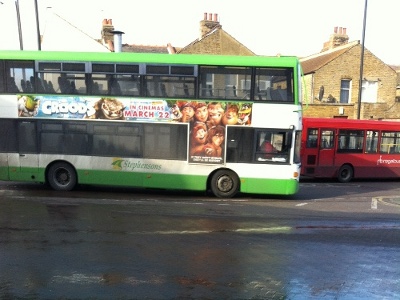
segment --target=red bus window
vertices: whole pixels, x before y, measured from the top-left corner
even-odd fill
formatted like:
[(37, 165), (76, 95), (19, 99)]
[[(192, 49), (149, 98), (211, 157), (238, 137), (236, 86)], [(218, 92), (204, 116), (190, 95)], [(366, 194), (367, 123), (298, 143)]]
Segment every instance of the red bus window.
[(339, 143), (338, 152), (351, 153), (362, 153), (364, 136), (364, 131), (362, 130), (339, 130)]
[(321, 143), (320, 148), (323, 149), (329, 149), (333, 148), (334, 140), (334, 134), (333, 130), (322, 130), (321, 133)]
[(308, 129), (307, 134), (307, 140), (306, 147), (309, 148), (317, 148), (318, 142), (318, 129)]
[(396, 153), (400, 153), (400, 132), (382, 132), (382, 137), (381, 142), (380, 153), (392, 154)]
[(365, 153), (377, 153), (378, 137), (378, 131), (374, 131), (368, 130), (366, 134), (366, 142)]

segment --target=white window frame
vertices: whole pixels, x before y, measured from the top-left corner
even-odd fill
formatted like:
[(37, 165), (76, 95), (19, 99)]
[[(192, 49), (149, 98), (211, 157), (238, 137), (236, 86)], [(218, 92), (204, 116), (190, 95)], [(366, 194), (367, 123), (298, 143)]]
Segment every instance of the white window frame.
[(366, 80), (365, 78), (362, 82), (361, 98), (361, 102), (366, 103), (377, 103), (378, 89), (378, 81)]
[[(340, 97), (339, 102), (344, 104), (352, 102), (351, 101), (351, 96), (352, 84), (352, 80), (350, 79), (342, 79), (340, 83)], [(343, 92), (346, 92), (348, 95), (348, 100), (346, 102), (342, 100), (342, 96), (341, 98)], [(349, 87), (347, 88), (343, 88), (342, 86), (342, 82), (349, 82)]]

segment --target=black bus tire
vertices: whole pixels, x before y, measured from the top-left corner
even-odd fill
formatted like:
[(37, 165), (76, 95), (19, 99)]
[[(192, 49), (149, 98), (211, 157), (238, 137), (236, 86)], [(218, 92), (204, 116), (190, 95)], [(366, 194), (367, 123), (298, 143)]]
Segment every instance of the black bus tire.
[(62, 191), (69, 191), (74, 189), (77, 183), (77, 177), (75, 169), (69, 164), (64, 162), (57, 162), (50, 166), (47, 173), (47, 181), (50, 186), (55, 190)]
[(338, 174), (338, 181), (342, 183), (346, 183), (351, 181), (353, 178), (354, 172), (352, 166), (348, 165), (344, 165), (340, 167)]
[(236, 173), (230, 170), (222, 169), (217, 171), (212, 175), (210, 183), (210, 187), (212, 192), (216, 197), (221, 198), (232, 198), (238, 193), (239, 189), (239, 179)]

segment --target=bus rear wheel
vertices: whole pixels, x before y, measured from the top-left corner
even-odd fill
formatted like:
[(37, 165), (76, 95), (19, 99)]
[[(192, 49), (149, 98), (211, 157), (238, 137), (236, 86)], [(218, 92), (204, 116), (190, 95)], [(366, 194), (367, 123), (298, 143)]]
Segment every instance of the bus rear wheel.
[(349, 165), (344, 165), (339, 169), (338, 176), (338, 181), (342, 183), (346, 183), (351, 181), (353, 177), (354, 172), (352, 167)]
[(212, 192), (216, 197), (223, 198), (230, 198), (234, 197), (237, 193), (239, 189), (239, 179), (237, 175), (233, 171), (229, 170), (218, 170), (213, 174), (211, 179), (210, 186)]
[(63, 162), (58, 162), (51, 165), (47, 173), (47, 180), (49, 184), (54, 190), (63, 191), (69, 191), (75, 188), (77, 182), (77, 178), (75, 170), (70, 164)]

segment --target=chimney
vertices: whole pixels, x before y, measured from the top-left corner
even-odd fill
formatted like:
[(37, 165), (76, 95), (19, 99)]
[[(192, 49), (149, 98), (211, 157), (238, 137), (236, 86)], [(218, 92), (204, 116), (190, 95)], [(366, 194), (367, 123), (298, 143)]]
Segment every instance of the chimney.
[(169, 54), (175, 54), (176, 52), (175, 46), (174, 48), (171, 44), (172, 43), (168, 43), (167, 46), (167, 50)]
[(219, 26), (220, 28), (220, 24), (218, 20), (218, 14), (206, 13), (204, 13), (204, 17), (202, 21), (200, 21), (200, 39), (202, 38), (212, 30), (216, 27)]
[(340, 46), (347, 44), (349, 40), (349, 38), (347, 34), (347, 29), (345, 28), (335, 26), (334, 28), (334, 32), (330, 37), (329, 41), (325, 42), (323, 45), (323, 49), (320, 51), (322, 52), (333, 49)]
[(122, 34), (124, 34), (124, 32), (120, 31), (114, 31), (114, 30), (110, 32), (114, 35), (114, 52), (122, 52)]
[(102, 24), (102, 28), (101, 33), (103, 42), (105, 45), (109, 45), (109, 41), (111, 40), (112, 42), (114, 39), (114, 37), (112, 31), (114, 30), (114, 26), (112, 24), (112, 19), (103, 19)]

